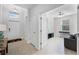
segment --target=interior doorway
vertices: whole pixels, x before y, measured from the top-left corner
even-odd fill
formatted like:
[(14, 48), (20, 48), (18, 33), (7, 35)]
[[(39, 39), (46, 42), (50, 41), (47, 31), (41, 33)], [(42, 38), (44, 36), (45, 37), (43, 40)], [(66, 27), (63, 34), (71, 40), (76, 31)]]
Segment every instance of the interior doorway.
[[(62, 49), (62, 54), (65, 54), (66, 51), (63, 50), (65, 50), (64, 41), (64, 37), (59, 37), (61, 36), (60, 32), (62, 32), (66, 33), (64, 34), (63, 35), (67, 37), (68, 36), (64, 35), (67, 33), (72, 33), (70, 34), (76, 33), (76, 28), (77, 30), (76, 26), (77, 25), (73, 23), (75, 22), (76, 24), (76, 19), (75, 21), (76, 17), (76, 11), (73, 9), (77, 9), (75, 7), (77, 6), (73, 5), (64, 5), (64, 6), (57, 9), (53, 10), (49, 12), (44, 13), (40, 15), (40, 24), (39, 22), (40, 26), (40, 31), (39, 29), (40, 36), (40, 40), (39, 38), (40, 42), (39, 41), (40, 45), (40, 48), (43, 48), (49, 45), (50, 44), (50, 45), (51, 47), (50, 48), (53, 46), (53, 45), (54, 44), (51, 45), (52, 44), (48, 43), (48, 33), (49, 35), (48, 26), (48, 21), (49, 19), (51, 21), (52, 20), (54, 20), (54, 21), (50, 23), (53, 23), (53, 30), (55, 30), (51, 33), (54, 33), (54, 37), (53, 40), (50, 40), (53, 42), (51, 43), (55, 43), (56, 42), (56, 44), (57, 45), (54, 45), (55, 46), (57, 46), (53, 48), (59, 49), (60, 50), (56, 50), (60, 52)], [(50, 19), (50, 16), (48, 20), (48, 18), (48, 16), (46, 15), (52, 16), (51, 17), (51, 20)], [(63, 8), (72, 8), (67, 10)], [(72, 52), (72, 50), (69, 51)], [(64, 24), (62, 23), (65, 22)], [(55, 41), (55, 42), (54, 42), (52, 41)], [(61, 11), (63, 12), (60, 12)], [(63, 21), (64, 20), (66, 21)]]

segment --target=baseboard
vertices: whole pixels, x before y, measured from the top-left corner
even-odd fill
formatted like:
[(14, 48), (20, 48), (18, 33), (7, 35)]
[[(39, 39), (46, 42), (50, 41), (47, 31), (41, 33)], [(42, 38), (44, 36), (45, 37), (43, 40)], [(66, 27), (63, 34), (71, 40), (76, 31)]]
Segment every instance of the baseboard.
[(34, 45), (31, 43), (29, 44), (34, 47), (37, 51), (41, 50), (39, 49)]
[(20, 41), (23, 40), (21, 38), (17, 38), (17, 39), (8, 40), (8, 44), (9, 43)]

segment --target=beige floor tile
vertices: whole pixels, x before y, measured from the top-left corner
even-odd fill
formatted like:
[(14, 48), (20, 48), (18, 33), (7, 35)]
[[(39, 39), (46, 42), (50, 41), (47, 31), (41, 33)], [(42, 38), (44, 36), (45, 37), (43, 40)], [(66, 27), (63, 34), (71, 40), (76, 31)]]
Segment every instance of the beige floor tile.
[(39, 50), (39, 51), (30, 44), (27, 44), (25, 40), (20, 41), (12, 43), (9, 43), (9, 53), (6, 55), (74, 55), (78, 54), (74, 51), (64, 48), (64, 40), (61, 38), (50, 38), (52, 39), (48, 39), (47, 45), (41, 50)]

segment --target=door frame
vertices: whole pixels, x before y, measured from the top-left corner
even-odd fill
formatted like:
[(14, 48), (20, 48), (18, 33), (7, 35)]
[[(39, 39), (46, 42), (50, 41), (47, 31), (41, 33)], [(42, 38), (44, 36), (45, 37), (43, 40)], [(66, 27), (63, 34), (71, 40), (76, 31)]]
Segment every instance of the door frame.
[(38, 47), (39, 50), (42, 49), (41, 40), (42, 42), (42, 32), (40, 32), (42, 28), (42, 18), (41, 20), (42, 16), (40, 14), (39, 19), (39, 49)]
[[(43, 19), (42, 18), (45, 15), (45, 13), (39, 15), (39, 48), (38, 49), (41, 50), (43, 48), (43, 39), (42, 39), (43, 34), (42, 33), (44, 31), (42, 30), (42, 26), (43, 24), (42, 21)], [(48, 26), (46, 25), (47, 26), (47, 30), (48, 30)], [(47, 20), (46, 21), (47, 22)], [(48, 35), (48, 34), (47, 34)], [(48, 36), (47, 37), (48, 37)]]

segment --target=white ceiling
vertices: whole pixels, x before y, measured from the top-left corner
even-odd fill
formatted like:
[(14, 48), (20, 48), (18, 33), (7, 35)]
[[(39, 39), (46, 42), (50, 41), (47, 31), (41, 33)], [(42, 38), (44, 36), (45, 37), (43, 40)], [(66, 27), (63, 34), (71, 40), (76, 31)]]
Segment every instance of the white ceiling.
[(27, 9), (31, 9), (37, 5), (38, 4), (14, 4), (16, 5)]
[[(50, 11), (46, 13), (49, 15), (50, 14), (57, 17), (60, 16), (64, 16), (77, 13), (77, 6), (78, 5), (74, 4), (69, 5), (71, 4), (67, 4), (63, 5)], [(59, 15), (59, 12), (63, 13), (61, 14), (63, 15)]]

